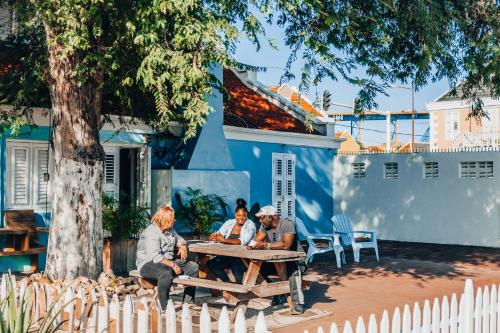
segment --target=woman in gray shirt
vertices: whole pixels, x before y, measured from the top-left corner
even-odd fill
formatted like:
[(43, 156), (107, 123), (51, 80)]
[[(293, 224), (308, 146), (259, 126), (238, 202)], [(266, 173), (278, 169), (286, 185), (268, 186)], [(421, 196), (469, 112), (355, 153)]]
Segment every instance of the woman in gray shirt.
[[(173, 229), (175, 221), (174, 210), (170, 207), (160, 207), (152, 218), (151, 223), (141, 234), (137, 248), (137, 257), (136, 264), (141, 276), (147, 279), (157, 280), (157, 287), (161, 305), (163, 310), (166, 310), (170, 290), (174, 276), (183, 274), (192, 277), (197, 277), (199, 269), (198, 264), (192, 261), (187, 260), (187, 255), (188, 251), (185, 240)], [(184, 302), (188, 302), (194, 300), (195, 287), (186, 287), (184, 293)]]

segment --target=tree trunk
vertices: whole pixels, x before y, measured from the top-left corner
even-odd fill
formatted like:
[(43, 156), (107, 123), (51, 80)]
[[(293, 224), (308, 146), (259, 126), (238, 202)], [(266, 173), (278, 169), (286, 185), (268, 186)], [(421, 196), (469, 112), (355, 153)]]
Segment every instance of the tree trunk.
[(52, 145), (54, 152), (54, 173), (53, 177), (51, 219), (46, 268), (46, 273), (53, 279), (73, 279), (79, 276), (84, 276), (95, 279), (102, 270), (102, 249), (103, 243), (102, 220), (102, 193), (104, 152), (99, 139), (102, 94), (100, 88), (103, 78), (102, 71), (98, 70), (90, 77), (79, 83), (74, 70), (82, 60), (82, 55), (71, 55), (63, 54), (63, 47), (55, 42), (55, 31), (46, 26), (46, 33), (49, 57), (48, 80), (53, 111), (53, 136)]

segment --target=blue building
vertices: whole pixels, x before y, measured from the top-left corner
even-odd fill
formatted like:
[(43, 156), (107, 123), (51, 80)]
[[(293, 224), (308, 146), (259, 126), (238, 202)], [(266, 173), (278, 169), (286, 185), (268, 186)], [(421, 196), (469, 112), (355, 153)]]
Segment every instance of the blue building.
[[(106, 156), (104, 184), (105, 192), (115, 195), (122, 191), (137, 201), (154, 209), (161, 204), (175, 204), (171, 199), (174, 192), (182, 191), (187, 185), (222, 195), (231, 203), (238, 197), (246, 198), (250, 204), (258, 201), (261, 205), (274, 204), (283, 216), (301, 217), (313, 232), (329, 232), (331, 227), (330, 219), (333, 213), (333, 157), (340, 143), (334, 136), (334, 125), (321, 117), (314, 119), (309, 130), (304, 124), (308, 113), (258, 83), (252, 73), (219, 69), (219, 74), (230, 97), (224, 104), (221, 94), (216, 94), (209, 99), (214, 110), (196, 138), (181, 147), (175, 144), (178, 140), (154, 133), (149, 127), (141, 123), (119, 124), (118, 117), (111, 117), (111, 122), (104, 125), (100, 133)], [(50, 115), (40, 109), (34, 109), (35, 129), (25, 128), (16, 136), (7, 134), (0, 137), (0, 225), (4, 225), (3, 215), (6, 210), (34, 209), (38, 226), (50, 226), (50, 201), (51, 183), (50, 176), (52, 168), (52, 153), (49, 145), (50, 127)], [(0, 271), (23, 271), (30, 261), (29, 255), (12, 257), (0, 257)], [(39, 267), (44, 268), (44, 258), (40, 255)], [(166, 187), (157, 185), (165, 182), (165, 177), (169, 177)], [(46, 245), (46, 236), (40, 242)]]

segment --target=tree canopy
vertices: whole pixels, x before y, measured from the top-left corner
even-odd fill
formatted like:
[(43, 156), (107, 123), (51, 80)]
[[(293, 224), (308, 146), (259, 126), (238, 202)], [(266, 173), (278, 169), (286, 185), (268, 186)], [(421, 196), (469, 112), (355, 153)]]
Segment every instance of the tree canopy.
[[(29, 110), (25, 106), (51, 106), (47, 87), (48, 69), (47, 43), (61, 44), (60, 59), (71, 58), (78, 64), (72, 71), (73, 79), (82, 84), (102, 73), (102, 79), (99, 83), (103, 94), (103, 115), (112, 112), (142, 118), (161, 131), (172, 121), (185, 123), (187, 136), (193, 136), (210, 111), (206, 97), (221, 85), (211, 74), (210, 65), (217, 62), (225, 66), (242, 67), (233, 56), (240, 38), (249, 38), (257, 47), (266, 40), (262, 19), (284, 28), (286, 44), (291, 50), (282, 81), (295, 76), (290, 70), (297, 58), (303, 58), (305, 64), (300, 73), (301, 89), (305, 91), (327, 77), (337, 81), (340, 77), (359, 87), (358, 110), (376, 107), (375, 98), (386, 90), (391, 82), (412, 83), (417, 90), (428, 82), (446, 78), (455, 86), (463, 81), (464, 98), (474, 101), (473, 115), (482, 116), (481, 103), (477, 96), (478, 90), (485, 89), (493, 96), (499, 96), (499, 11), (495, 1), (455, 0), (341, 0), (331, 1), (309, 0), (260, 0), (246, 1), (224, 0), (114, 0), (19, 0), (13, 2), (17, 23), (2, 52), (9, 61), (17, 61), (2, 78), (0, 87), (4, 103), (16, 105), (16, 112), (2, 113), (4, 125), (15, 126), (29, 120)], [(366, 73), (359, 77), (360, 70)]]

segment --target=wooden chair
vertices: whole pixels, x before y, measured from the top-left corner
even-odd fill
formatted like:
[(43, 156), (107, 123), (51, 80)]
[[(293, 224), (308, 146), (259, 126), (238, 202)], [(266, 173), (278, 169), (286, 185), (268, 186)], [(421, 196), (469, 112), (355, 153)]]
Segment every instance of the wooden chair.
[[(352, 225), (352, 221), (346, 216), (342, 214), (337, 214), (331, 218), (333, 225), (333, 229), (334, 233), (338, 233), (340, 236), (340, 242), (343, 247), (351, 246), (353, 250), (354, 261), (359, 263), (360, 257), (360, 249), (374, 248), (377, 261), (379, 261), (378, 246), (376, 237), (376, 233), (373, 231), (354, 231)], [(360, 241), (355, 238), (355, 234), (360, 234), (369, 235), (369, 239), (365, 241)]]

